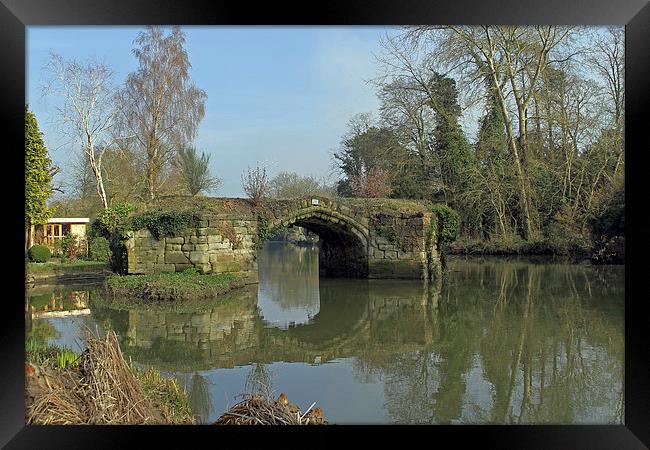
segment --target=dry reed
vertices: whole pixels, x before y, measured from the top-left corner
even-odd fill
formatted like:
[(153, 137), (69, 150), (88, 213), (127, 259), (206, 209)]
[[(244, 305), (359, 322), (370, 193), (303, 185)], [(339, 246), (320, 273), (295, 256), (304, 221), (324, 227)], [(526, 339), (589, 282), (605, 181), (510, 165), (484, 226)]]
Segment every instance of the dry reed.
[(115, 332), (109, 331), (103, 340), (94, 336), (90, 331), (86, 330), (87, 349), (81, 354), (79, 367), (73, 370), (59, 370), (36, 366), (35, 374), (27, 375), (27, 405), (26, 412), (28, 424), (131, 424), (172, 423), (146, 396), (140, 383), (124, 359)]

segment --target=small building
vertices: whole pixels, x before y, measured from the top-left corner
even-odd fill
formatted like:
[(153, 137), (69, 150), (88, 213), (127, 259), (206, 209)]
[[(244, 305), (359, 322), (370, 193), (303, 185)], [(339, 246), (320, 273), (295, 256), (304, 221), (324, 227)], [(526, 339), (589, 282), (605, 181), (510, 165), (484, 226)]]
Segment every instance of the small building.
[(90, 218), (50, 218), (46, 224), (34, 225), (34, 244), (46, 245), (51, 251), (56, 251), (56, 243), (62, 239), (68, 233), (75, 236), (79, 244), (80, 249), (83, 253), (87, 253), (87, 226), (90, 221)]

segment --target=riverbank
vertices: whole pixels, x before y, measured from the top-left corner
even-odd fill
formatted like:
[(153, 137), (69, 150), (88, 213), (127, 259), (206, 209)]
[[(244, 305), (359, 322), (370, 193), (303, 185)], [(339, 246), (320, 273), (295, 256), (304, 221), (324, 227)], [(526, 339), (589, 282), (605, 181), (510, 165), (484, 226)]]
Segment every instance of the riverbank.
[(93, 281), (101, 281), (113, 273), (105, 262), (80, 260), (66, 263), (55, 260), (44, 263), (29, 262), (26, 267), (26, 282), (30, 284), (61, 283), (69, 283)]
[[(172, 378), (164, 378), (155, 368), (141, 369), (124, 359), (116, 334), (110, 330), (102, 340), (86, 330), (86, 350), (79, 355), (67, 348), (45, 345), (34, 340), (27, 340), (25, 370), (25, 399), (27, 424), (46, 425), (93, 424), (97, 425), (114, 424), (197, 424), (193, 414), (189, 394)], [(277, 400), (270, 399), (269, 395), (249, 394), (218, 418), (214, 425), (320, 425), (327, 424), (320, 407), (315, 407), (315, 402), (303, 412), (282, 393)]]
[(124, 360), (115, 332), (108, 332), (103, 340), (87, 332), (86, 338), (87, 348), (82, 354), (77, 354), (68, 349), (39, 345), (29, 340), (27, 344), (25, 369), (26, 381), (25, 391), (26, 417), (28, 424), (195, 424), (195, 419), (191, 411), (188, 394), (172, 379), (163, 378), (155, 369), (141, 370)]
[(592, 249), (586, 246), (582, 246), (574, 244), (559, 243), (544, 239), (533, 241), (527, 241), (516, 238), (503, 238), (486, 240), (461, 238), (447, 245), (445, 253), (449, 255), (462, 255), (525, 256), (559, 256), (572, 257), (578, 259), (587, 259), (592, 257)]
[(112, 275), (107, 278), (105, 284), (105, 289), (110, 298), (127, 298), (149, 303), (176, 302), (182, 302), (213, 299), (251, 283), (245, 278), (231, 273), (219, 274), (201, 274), (191, 267), (182, 272), (160, 273), (141, 275)]

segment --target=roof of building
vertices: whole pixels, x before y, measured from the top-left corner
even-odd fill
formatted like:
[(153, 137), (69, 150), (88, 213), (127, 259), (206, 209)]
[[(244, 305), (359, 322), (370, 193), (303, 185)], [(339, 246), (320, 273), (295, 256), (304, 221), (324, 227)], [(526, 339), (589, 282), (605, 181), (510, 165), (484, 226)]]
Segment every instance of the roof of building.
[(88, 218), (52, 218), (48, 220), (48, 223), (89, 223), (90, 219)]

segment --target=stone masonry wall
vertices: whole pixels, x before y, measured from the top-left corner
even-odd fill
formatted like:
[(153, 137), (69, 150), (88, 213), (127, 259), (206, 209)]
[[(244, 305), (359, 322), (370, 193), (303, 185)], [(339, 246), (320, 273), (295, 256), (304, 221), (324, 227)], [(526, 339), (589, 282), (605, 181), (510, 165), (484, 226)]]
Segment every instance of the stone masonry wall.
[(428, 274), (427, 259), (426, 233), (425, 228), (428, 221), (424, 213), (390, 213), (380, 212), (370, 218), (369, 232), (370, 238), (368, 255), (369, 259), (369, 278), (417, 278), (426, 279)]
[(156, 239), (146, 230), (133, 231), (126, 243), (128, 255), (128, 273), (177, 272), (193, 266), (202, 273), (239, 273), (257, 279), (256, 246), (258, 234), (267, 235), (278, 227), (294, 225), (305, 227), (319, 235), (322, 247), (319, 256), (322, 274), (326, 276), (346, 276), (376, 278), (430, 279), (439, 276), (441, 263), (436, 236), (432, 226), (433, 214), (423, 205), (411, 202), (390, 201), (385, 199), (341, 199), (333, 200), (320, 197), (315, 199), (279, 200), (266, 209), (274, 212), (272, 216), (208, 214), (200, 218), (198, 226), (186, 230), (178, 236)]
[(188, 228), (178, 236), (155, 239), (147, 229), (131, 232), (131, 236), (126, 242), (128, 261), (128, 274), (144, 274), (158, 272), (179, 272), (194, 266), (200, 273), (236, 273), (257, 278), (256, 254), (254, 241), (257, 231), (257, 220), (245, 220), (224, 216), (201, 217), (197, 228)]

